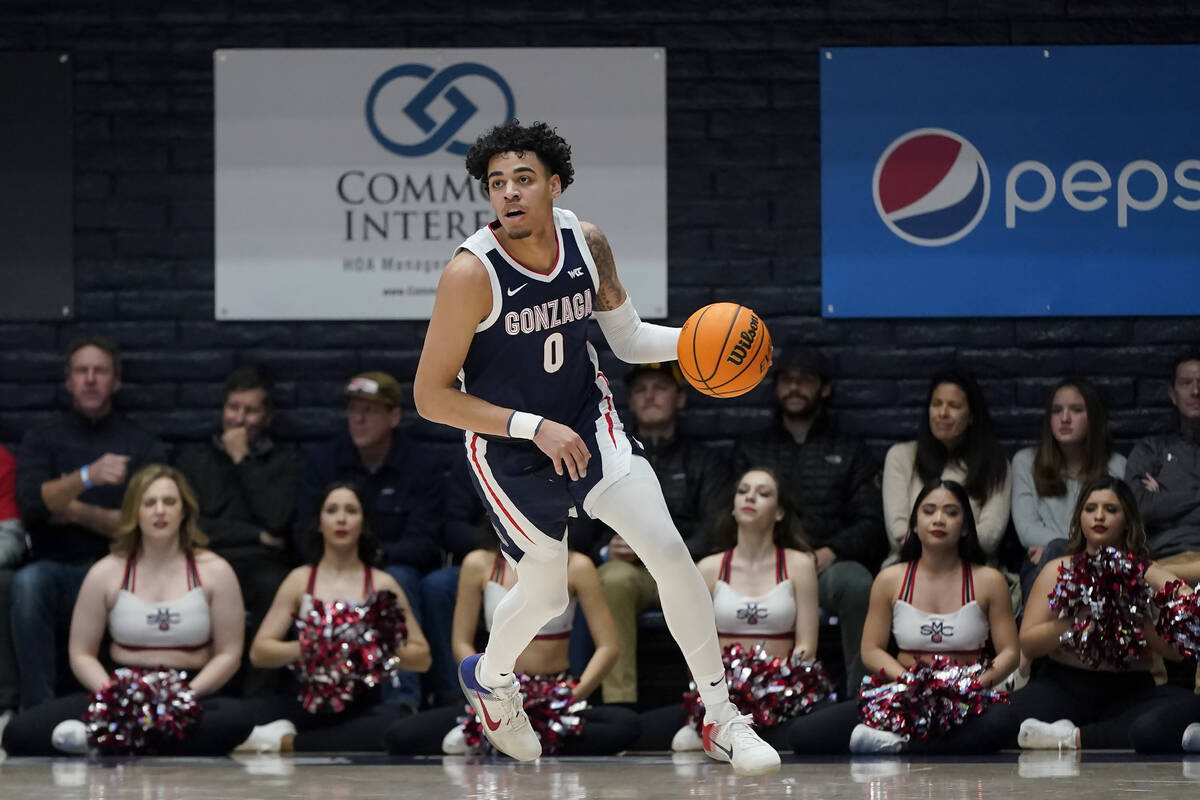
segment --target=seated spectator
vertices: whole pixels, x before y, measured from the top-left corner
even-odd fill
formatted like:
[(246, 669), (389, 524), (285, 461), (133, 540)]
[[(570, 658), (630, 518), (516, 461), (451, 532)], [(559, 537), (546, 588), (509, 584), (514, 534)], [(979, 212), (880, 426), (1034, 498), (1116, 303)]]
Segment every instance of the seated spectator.
[(80, 718), (87, 711), (92, 695), (110, 685), (110, 672), (100, 661), (100, 647), (106, 630), (111, 637), (110, 656), (115, 666), (146, 670), (172, 669), (187, 672), (189, 687), (200, 699), (201, 715), (180, 742), (166, 736), (163, 753), (178, 755), (225, 755), (250, 732), (249, 716), (240, 701), (213, 696), (237, 670), (243, 645), (244, 613), (237, 579), (227, 562), (203, 547), (207, 539), (197, 526), (198, 506), (189, 485), (176, 469), (152, 463), (133, 475), (121, 507), (110, 554), (102, 558), (89, 569), (78, 594), (70, 629), (70, 663), (74, 674), (87, 691), (52, 700), (18, 714), (5, 729), (3, 744), (9, 755), (82, 754), (89, 749), (88, 731)]
[(127, 477), (148, 463), (167, 461), (167, 449), (159, 440), (113, 410), (113, 397), (120, 387), (121, 363), (116, 343), (96, 335), (75, 341), (67, 350), (65, 383), (74, 407), (50, 424), (27, 431), (18, 451), (17, 500), (32, 543), (32, 558), (13, 579), (11, 614), (12, 632), (20, 676), (20, 706), (25, 709), (54, 698), (60, 657), (78, 590), (92, 564), (106, 553), (119, 524), (121, 502)]
[[(316, 554), (305, 552), (300, 536), (317, 525), (311, 511), (318, 508), (324, 487), (336, 481), (349, 481), (357, 485), (383, 551), (383, 568), (403, 589), (416, 619), (423, 627), (427, 620), (420, 601), (422, 576), (442, 565), (439, 530), (444, 509), (443, 467), (431, 452), (414, 442), (398, 428), (402, 417), (400, 386), (391, 375), (381, 372), (369, 372), (356, 376), (346, 385), (347, 411), (347, 430), (310, 450), (298, 487), (297, 551), (305, 558), (314, 558)], [(404, 673), (398, 687), (389, 687), (387, 701), (418, 707), (422, 699), (419, 674)], [(452, 614), (448, 609), (430, 609), (434, 613)]]
[(755, 465), (770, 468), (778, 477), (783, 491), (795, 501), (807, 540), (816, 557), (820, 608), (838, 619), (848, 687), (858, 687), (864, 674), (859, 647), (873, 573), (888, 550), (880, 516), (879, 473), (862, 440), (835, 431), (823, 404), (833, 390), (828, 363), (819, 351), (797, 346), (776, 352), (775, 394), (779, 411), (775, 427), (756, 438), (743, 440), (735, 451), (733, 461), (736, 474), (743, 474)]
[[(780, 491), (776, 476), (768, 470), (752, 469), (741, 476), (729, 505), (717, 526), (716, 543), (721, 551), (698, 562), (712, 597), (719, 639), (723, 651), (733, 644), (748, 650), (760, 643), (769, 656), (787, 661), (795, 653), (814, 660), (817, 655), (818, 613), (818, 582), (814, 556), (803, 538), (800, 522), (788, 497)], [(642, 714), (643, 730), (635, 749), (651, 750), (702, 751), (702, 739), (683, 705), (676, 704)], [(787, 732), (795, 717), (758, 731), (764, 741), (776, 748), (787, 747)], [(739, 713), (753, 716), (755, 708), (738, 707)]]
[[(245, 366), (236, 369), (227, 377), (220, 432), (214, 433), (209, 441), (185, 447), (178, 458), (178, 466), (196, 490), (200, 504), (200, 526), (208, 535), (210, 548), (230, 563), (241, 585), (247, 610), (247, 626), (256, 631), (289, 569), (288, 535), (295, 498), (296, 456), (293, 447), (274, 441), (268, 432), (272, 416), (271, 387), (264, 375), (255, 367)], [(248, 677), (247, 692), (252, 693), (269, 684), (269, 677), (261, 674)]]
[(896, 562), (901, 545), (909, 533), (908, 519), (915, 500), (924, 485), (936, 479), (952, 480), (962, 484), (970, 496), (980, 544), (989, 560), (995, 561), (1009, 520), (1011, 479), (1007, 460), (994, 435), (985, 398), (974, 378), (953, 369), (944, 369), (935, 374), (929, 385), (925, 412), (920, 415), (917, 440), (894, 444), (886, 454), (883, 476), (883, 509), (890, 536), (892, 554), (887, 561)]
[[(370, 603), (376, 591), (392, 591), (406, 616), (407, 638), (397, 653), (403, 670), (424, 671), (430, 666), (429, 649), (419, 624), (412, 617), (410, 604), (401, 586), (388, 573), (373, 567), (379, 548), (357, 489), (350, 483), (334, 482), (318, 501), (318, 520), (308, 537), (311, 543), (307, 549), (317, 555), (310, 564), (293, 570), (279, 588), (271, 607), (251, 646), (251, 662), (261, 668), (276, 668), (296, 663), (302, 658), (300, 641), (288, 636), (296, 618), (308, 613), (318, 598), (327, 604), (337, 601), (360, 604)], [(252, 733), (244, 748), (270, 752), (316, 751), (381, 751), (384, 730), (401, 712), (394, 706), (381, 704), (381, 685), (352, 699), (342, 711), (308, 711), (294, 695), (262, 698), (256, 702), (255, 719), (261, 723)]]
[[(978, 678), (985, 690), (998, 684), (1018, 665), (1019, 646), (1008, 586), (999, 571), (986, 567), (967, 491), (955, 481), (936, 479), (919, 492), (910, 515), (910, 533), (901, 546), (901, 561), (880, 571), (871, 590), (871, 606), (862, 641), (863, 660), (874, 675), (880, 673), (893, 682), (919, 663), (940, 657), (960, 666), (988, 665)], [(844, 702), (818, 710), (793, 724), (789, 740), (797, 753), (989, 752), (996, 750), (1003, 725), (983, 726), (982, 721), (1004, 716), (1004, 706), (986, 707), (981, 717), (972, 717), (945, 736), (911, 740), (894, 732), (862, 724), (858, 692)], [(990, 641), (996, 657), (988, 663), (985, 648)]]
[[(694, 560), (707, 555), (711, 547), (711, 527), (725, 507), (728, 469), (717, 453), (678, 431), (678, 415), (687, 399), (677, 365), (653, 363), (635, 366), (626, 378), (629, 389), (629, 407), (635, 419), (635, 436), (643, 445), (646, 457), (658, 477), (669, 512)], [(599, 574), (617, 629), (620, 647), (617, 661), (602, 685), (605, 703), (637, 703), (637, 614), (659, 605), (657, 585), (623, 537), (611, 535)]]
[(1171, 432), (1144, 438), (1135, 445), (1126, 464), (1125, 477), (1137, 500), (1146, 524), (1150, 551), (1159, 564), (1171, 570), (1190, 575), (1200, 572), (1200, 536), (1200, 348), (1183, 353), (1175, 360), (1168, 396), (1177, 413), (1177, 420)]
[[(568, 690), (573, 702), (590, 699), (616, 658), (617, 638), (595, 567), (587, 556), (572, 551), (567, 557), (568, 609), (550, 621), (518, 657), (514, 669), (535, 680)], [(457, 601), (454, 607), (453, 650), (458, 662), (477, 652), (475, 641), (481, 614), (485, 628), (490, 631), (496, 607), (516, 583), (516, 572), (499, 551), (497, 538), (489, 533), (489, 548), (471, 551), (462, 563)], [(386, 733), (385, 742), (388, 753), (407, 755), (461, 754), (470, 751), (460, 719), (471, 711), (459, 697), (458, 702), (394, 722)], [(611, 755), (627, 748), (638, 735), (637, 714), (619, 706), (592, 705), (581, 712), (582, 724), (578, 735), (564, 736), (558, 755)], [(577, 604), (597, 646), (578, 679), (571, 675), (568, 660), (568, 635), (577, 617)], [(524, 699), (528, 710), (538, 699), (528, 693)]]
[(1039, 445), (1019, 450), (1012, 459), (1012, 518), (1017, 535), (1026, 552), (1020, 572), (1023, 596), (1027, 596), (1044, 563), (1061, 556), (1066, 545), (1071, 515), (1082, 483), (1106, 474), (1121, 478), (1124, 473), (1126, 458), (1114, 450), (1104, 405), (1095, 387), (1085, 378), (1067, 378), (1053, 389), (1045, 409)]

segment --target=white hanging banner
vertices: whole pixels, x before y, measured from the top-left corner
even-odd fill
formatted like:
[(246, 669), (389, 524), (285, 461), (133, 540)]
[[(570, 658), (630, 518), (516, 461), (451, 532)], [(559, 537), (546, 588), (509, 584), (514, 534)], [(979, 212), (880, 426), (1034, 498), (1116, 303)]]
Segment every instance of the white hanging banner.
[(460, 242), (494, 218), (485, 194), (464, 168), (465, 151), (482, 132), (515, 117), (525, 124), (543, 120), (556, 127), (572, 147), (576, 179), (557, 202), (604, 230), (613, 248), (621, 280), (646, 318), (667, 315), (665, 52), (660, 48), (542, 48), (538, 49), (284, 50), (220, 50), (215, 53), (216, 234), (215, 317), (219, 320), (305, 319), (309, 320), (428, 319), (440, 273)]

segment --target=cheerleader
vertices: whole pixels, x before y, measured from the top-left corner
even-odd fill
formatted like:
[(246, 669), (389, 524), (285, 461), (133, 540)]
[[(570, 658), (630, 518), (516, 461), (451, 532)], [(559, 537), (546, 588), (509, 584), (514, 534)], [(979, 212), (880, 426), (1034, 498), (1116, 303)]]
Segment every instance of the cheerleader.
[[(920, 717), (882, 714), (862, 720), (859, 697), (818, 711), (792, 725), (789, 741), (797, 753), (985, 752), (998, 749), (998, 743), (978, 734), (979, 720), (1002, 713), (1003, 706), (990, 706), (990, 690), (1016, 669), (1019, 659), (1018, 638), (1007, 583), (997, 570), (984, 566), (985, 555), (979, 541), (969, 496), (961, 483), (937, 478), (920, 491), (909, 516), (909, 531), (900, 550), (900, 562), (882, 570), (873, 583), (869, 610), (862, 639), (862, 658), (882, 693), (902, 688), (895, 682), (926, 674), (932, 660), (972, 668), (980, 685), (969, 702), (984, 710), (981, 717), (950, 718), (932, 709), (918, 709)], [(996, 654), (989, 663), (983, 659), (989, 641)], [(897, 649), (894, 656), (888, 646), (893, 636)], [(952, 726), (956, 728), (946, 736), (935, 735)]]
[(311, 668), (299, 640), (287, 637), (290, 630), (307, 620), (319, 600), (326, 613), (337, 602), (360, 605), (390, 603), (391, 598), (379, 594), (390, 592), (404, 617), (406, 634), (391, 670), (426, 671), (431, 663), (429, 648), (401, 587), (388, 573), (372, 566), (378, 557), (378, 543), (365, 518), (360, 496), (352, 483), (335, 483), (324, 492), (310, 550), (319, 554), (316, 563), (293, 570), (280, 587), (251, 645), (250, 660), (255, 667), (270, 668), (294, 665), (300, 687), (298, 695), (265, 698), (256, 701), (256, 719), (261, 722), (240, 749), (264, 752), (318, 751), (381, 751), (383, 732), (395, 717), (406, 712), (404, 705), (381, 703), (381, 682), (389, 676), (372, 675), (365, 686), (361, 675), (356, 686), (329, 685), (304, 672)]
[[(197, 525), (199, 509), (195, 496), (182, 474), (167, 465), (151, 464), (138, 471), (128, 483), (111, 552), (87, 572), (73, 611), (69, 641), (71, 670), (87, 691), (59, 698), (19, 713), (4, 730), (3, 747), (10, 756), (47, 756), (85, 753), (91, 748), (117, 753), (211, 756), (228, 754), (250, 731), (249, 717), (241, 701), (213, 696), (237, 671), (243, 647), (244, 611), (238, 580), (227, 562), (202, 546), (208, 541)], [(111, 637), (110, 656), (119, 669), (111, 675), (99, 659), (101, 643), (106, 628)], [(148, 712), (132, 699), (139, 693), (162, 701), (161, 711)]]
[[(780, 491), (777, 477), (770, 469), (754, 468), (743, 474), (736, 485), (730, 514), (717, 524), (715, 543), (722, 551), (701, 560), (698, 565), (712, 596), (719, 639), (728, 667), (731, 659), (750, 667), (751, 681), (761, 685), (783, 680), (767, 663), (776, 659), (797, 660), (800, 683), (793, 687), (781, 719), (772, 705), (780, 699), (780, 692), (756, 692), (734, 673), (730, 686), (731, 696), (741, 713), (756, 719), (762, 739), (777, 748), (786, 742), (786, 730), (796, 711), (828, 699), (834, 690), (822, 667), (815, 663), (818, 633), (818, 584), (815, 558), (804, 540), (800, 523), (788, 496)], [(635, 749), (689, 751), (702, 749), (701, 707), (694, 691), (685, 696), (685, 704), (656, 709), (643, 714), (643, 732)]]

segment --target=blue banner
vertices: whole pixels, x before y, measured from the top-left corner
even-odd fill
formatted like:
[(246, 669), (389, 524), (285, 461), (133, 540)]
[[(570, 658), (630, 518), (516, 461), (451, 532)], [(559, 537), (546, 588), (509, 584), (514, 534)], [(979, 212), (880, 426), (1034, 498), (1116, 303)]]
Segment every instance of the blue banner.
[(1200, 46), (841, 48), (821, 49), (822, 264), (823, 314), (828, 317), (1182, 315), (1200, 313)]

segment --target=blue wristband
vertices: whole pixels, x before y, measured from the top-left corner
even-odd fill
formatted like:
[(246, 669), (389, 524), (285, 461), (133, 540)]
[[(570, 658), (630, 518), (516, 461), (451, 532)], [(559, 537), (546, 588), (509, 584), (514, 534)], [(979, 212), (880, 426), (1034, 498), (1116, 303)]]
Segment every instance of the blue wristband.
[(89, 469), (89, 465), (84, 465), (79, 470), (80, 477), (83, 484), (86, 489), (93, 488), (94, 485), (90, 479)]

